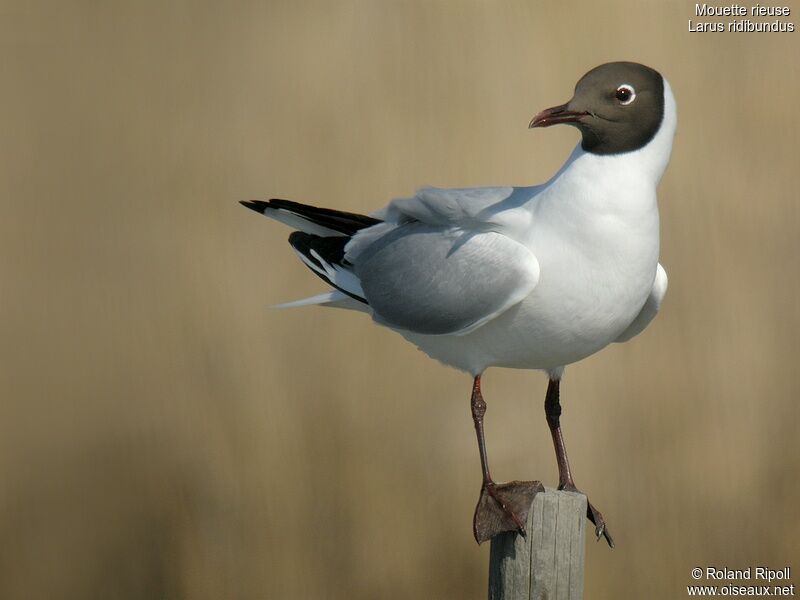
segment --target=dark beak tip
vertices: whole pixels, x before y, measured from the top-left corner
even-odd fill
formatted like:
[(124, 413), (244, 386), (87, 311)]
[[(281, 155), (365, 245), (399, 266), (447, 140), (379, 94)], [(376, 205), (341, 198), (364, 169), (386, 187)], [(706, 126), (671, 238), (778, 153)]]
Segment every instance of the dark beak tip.
[(547, 127), (562, 123), (574, 123), (579, 121), (582, 117), (586, 116), (587, 112), (582, 112), (570, 110), (569, 103), (545, 109), (536, 115), (530, 122), (528, 128), (534, 128)]
[(568, 104), (563, 104), (561, 105), (548, 108), (541, 111), (532, 118), (528, 127), (531, 128), (547, 127), (558, 122), (558, 116), (568, 111)]
[(533, 117), (529, 123), (528, 127), (529, 129), (547, 127), (553, 124), (552, 115), (553, 117), (552, 109), (546, 109)]

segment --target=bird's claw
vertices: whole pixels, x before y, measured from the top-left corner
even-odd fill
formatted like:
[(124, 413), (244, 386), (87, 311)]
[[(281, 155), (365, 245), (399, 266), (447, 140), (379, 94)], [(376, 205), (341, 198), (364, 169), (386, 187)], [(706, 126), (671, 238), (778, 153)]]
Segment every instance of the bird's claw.
[(595, 533), (597, 541), (604, 537), (609, 547), (614, 549), (614, 541), (607, 529), (605, 521), (601, 513), (591, 503), (587, 501), (587, 517), (595, 526)]
[[(609, 547), (614, 548), (614, 542), (612, 537), (608, 531), (605, 520), (601, 512), (595, 508), (587, 498), (587, 517), (595, 527), (595, 535), (598, 542), (603, 536)], [(574, 484), (568, 484), (564, 485), (560, 485), (558, 489), (571, 492), (582, 493)]]

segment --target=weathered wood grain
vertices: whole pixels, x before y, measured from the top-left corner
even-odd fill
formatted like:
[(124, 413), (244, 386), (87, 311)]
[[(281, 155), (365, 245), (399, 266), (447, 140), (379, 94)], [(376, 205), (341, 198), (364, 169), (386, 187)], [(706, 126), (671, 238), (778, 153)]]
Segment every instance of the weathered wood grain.
[(505, 533), (495, 537), (491, 543), (489, 583), (489, 600), (581, 600), (583, 596), (583, 577), (587, 499), (581, 494), (548, 489), (543, 493), (537, 494), (528, 516), (525, 538), (515, 533)]

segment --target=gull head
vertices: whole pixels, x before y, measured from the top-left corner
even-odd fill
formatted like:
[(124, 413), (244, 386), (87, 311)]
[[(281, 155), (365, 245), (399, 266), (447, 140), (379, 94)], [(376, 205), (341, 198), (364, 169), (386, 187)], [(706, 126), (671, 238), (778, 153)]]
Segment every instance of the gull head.
[(665, 106), (665, 81), (658, 72), (646, 66), (631, 62), (613, 62), (598, 66), (587, 73), (576, 84), (573, 97), (567, 103), (543, 110), (530, 121), (529, 128), (548, 127), (555, 124), (566, 123), (576, 127), (582, 132), (582, 150), (599, 155), (619, 154), (639, 150), (651, 142), (658, 132), (664, 120)]

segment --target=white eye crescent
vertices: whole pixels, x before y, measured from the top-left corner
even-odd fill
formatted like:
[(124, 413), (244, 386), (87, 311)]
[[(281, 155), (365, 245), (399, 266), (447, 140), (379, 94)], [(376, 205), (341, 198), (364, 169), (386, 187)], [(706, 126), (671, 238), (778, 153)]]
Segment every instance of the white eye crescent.
[(632, 103), (636, 98), (636, 94), (635, 90), (632, 85), (626, 84), (622, 84), (616, 89), (615, 95), (616, 99), (623, 105), (628, 105)]

